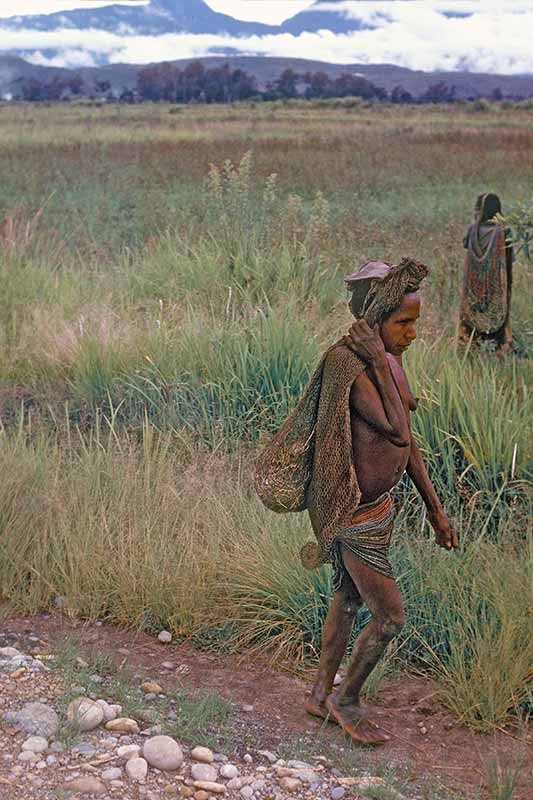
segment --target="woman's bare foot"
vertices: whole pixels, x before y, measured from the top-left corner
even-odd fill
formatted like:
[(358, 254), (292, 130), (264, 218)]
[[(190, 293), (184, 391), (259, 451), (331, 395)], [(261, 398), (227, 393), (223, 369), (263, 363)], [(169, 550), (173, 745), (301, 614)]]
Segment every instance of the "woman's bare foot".
[(326, 708), (329, 712), (331, 716), (353, 740), (362, 744), (377, 746), (384, 744), (391, 738), (386, 734), (374, 723), (369, 720), (361, 707), (354, 705), (340, 705), (334, 693), (325, 700)]
[(325, 702), (321, 702), (313, 696), (312, 692), (308, 691), (305, 695), (304, 707), (307, 713), (311, 715), (333, 723), (338, 724), (336, 719), (334, 719), (325, 704)]

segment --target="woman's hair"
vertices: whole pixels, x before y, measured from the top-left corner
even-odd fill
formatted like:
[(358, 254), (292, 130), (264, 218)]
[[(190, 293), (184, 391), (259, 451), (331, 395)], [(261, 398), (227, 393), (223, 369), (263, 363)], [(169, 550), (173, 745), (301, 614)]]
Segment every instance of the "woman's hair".
[(498, 214), (502, 213), (501, 201), (497, 195), (493, 193), (486, 193), (478, 196), (475, 208), (475, 216), (478, 223), (488, 222)]

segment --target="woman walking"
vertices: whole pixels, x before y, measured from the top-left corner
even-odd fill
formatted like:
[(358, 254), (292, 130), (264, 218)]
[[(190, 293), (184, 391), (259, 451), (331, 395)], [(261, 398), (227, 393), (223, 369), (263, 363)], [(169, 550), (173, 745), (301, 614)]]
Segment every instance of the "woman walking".
[(500, 199), (496, 194), (486, 193), (478, 196), (475, 208), (474, 221), (469, 227), (463, 244), (467, 250), (458, 335), (460, 343), (467, 343), (473, 339), (486, 342), (501, 353), (506, 353), (511, 349), (512, 339), (510, 320), (510, 305), (512, 278), (513, 250), (508, 229), (504, 228), (495, 218), (502, 210)]

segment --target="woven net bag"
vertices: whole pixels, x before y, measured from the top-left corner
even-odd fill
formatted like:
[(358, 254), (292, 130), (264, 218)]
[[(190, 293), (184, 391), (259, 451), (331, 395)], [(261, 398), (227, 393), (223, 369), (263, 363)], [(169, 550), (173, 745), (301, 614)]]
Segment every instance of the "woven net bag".
[(324, 356), (313, 374), (300, 401), (277, 433), (259, 455), (255, 465), (254, 482), (255, 489), (260, 499), (269, 510), (279, 513), (304, 511), (307, 507), (306, 494), (311, 478), (314, 452), (315, 432), (324, 360)]

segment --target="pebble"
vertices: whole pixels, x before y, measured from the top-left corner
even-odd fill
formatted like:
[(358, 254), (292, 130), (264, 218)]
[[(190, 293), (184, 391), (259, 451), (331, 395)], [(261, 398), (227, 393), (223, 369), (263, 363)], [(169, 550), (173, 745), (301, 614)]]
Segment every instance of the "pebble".
[(247, 785), (243, 786), (240, 790), (240, 794), (244, 799), (245, 800), (250, 800), (253, 796), (254, 792), (251, 786)]
[(312, 765), (304, 761), (292, 759), (287, 762), (287, 767), (289, 768), (298, 770), (313, 769)]
[(235, 778), (230, 779), (227, 784), (227, 788), (231, 790), (235, 789), (236, 790), (240, 789), (244, 785), (244, 781), (243, 778), (239, 777), (235, 777)]
[(118, 717), (118, 718), (108, 721), (105, 726), (107, 730), (115, 732), (121, 732), (131, 734), (136, 734), (140, 731), (138, 723), (133, 719), (125, 717)]
[(86, 697), (78, 697), (69, 703), (67, 710), (67, 719), (72, 722), (78, 727), (80, 731), (88, 731), (92, 730), (100, 725), (104, 718), (104, 712), (101, 706), (96, 702)]
[(48, 741), (46, 738), (38, 736), (31, 736), (23, 742), (22, 746), (22, 750), (27, 750), (31, 751), (35, 753), (40, 753), (48, 748)]
[(345, 788), (341, 786), (333, 787), (330, 793), (331, 800), (342, 800), (346, 792)]
[(163, 693), (163, 688), (157, 682), (151, 681), (147, 681), (142, 683), (141, 687), (142, 691), (146, 694), (151, 694), (155, 695)]
[(297, 778), (289, 777), (282, 777), (279, 782), (281, 787), (286, 791), (290, 793), (295, 792), (299, 790), (302, 784)]
[(197, 746), (192, 749), (190, 756), (194, 760), (200, 762), (209, 764), (214, 761), (214, 757), (213, 753), (209, 748), (201, 746)]
[(123, 745), (117, 749), (117, 756), (121, 762), (125, 762), (134, 757), (139, 757), (140, 753), (140, 745)]
[(253, 759), (252, 757), (249, 753), (245, 753), (243, 757), (243, 761), (248, 764), (252, 764), (253, 763)]
[(125, 768), (127, 776), (132, 780), (138, 782), (142, 782), (145, 780), (148, 770), (148, 763), (144, 758), (138, 757), (134, 757), (127, 761)]
[(57, 758), (55, 755), (51, 754), (46, 757), (46, 764), (49, 766), (53, 766), (57, 764)]
[(76, 755), (82, 755), (88, 758), (94, 757), (96, 751), (95, 747), (89, 743), (81, 743), (72, 747), (71, 752)]
[(194, 763), (191, 768), (191, 776), (194, 781), (216, 781), (218, 772), (217, 768), (205, 763)]
[(233, 779), (239, 777), (239, 770), (235, 765), (228, 763), (223, 765), (220, 769), (220, 777), (227, 779)]
[(199, 790), (194, 793), (194, 800), (207, 800), (209, 799), (209, 795), (207, 791), (201, 790)]
[(34, 762), (38, 760), (38, 755), (31, 751), (27, 750), (23, 750), (17, 757), (18, 760), (22, 762)]
[(0, 658), (5, 659), (10, 659), (16, 658), (23, 657), (23, 654), (15, 648), (11, 647), (0, 648)]
[(167, 670), (173, 670), (175, 665), (174, 664), (173, 662), (164, 661), (161, 665), (161, 668)]
[(97, 778), (92, 776), (82, 776), (74, 779), (64, 784), (64, 789), (71, 792), (77, 792), (81, 794), (97, 794), (95, 795), (105, 794), (107, 790), (105, 784)]
[(117, 767), (112, 767), (105, 770), (101, 773), (101, 777), (105, 782), (109, 782), (113, 781), (120, 780), (122, 774), (122, 770)]
[(319, 778), (315, 771), (311, 769), (303, 769), (299, 770), (296, 776), (298, 779), (305, 783), (313, 784), (319, 780)]
[(218, 794), (222, 794), (226, 792), (226, 786), (222, 784), (218, 783), (214, 781), (197, 781), (195, 780), (193, 786), (198, 789), (209, 793)]
[(260, 756), (261, 755), (272, 764), (276, 763), (278, 759), (276, 755), (270, 751), (268, 750), (259, 750), (258, 752)]
[(122, 712), (122, 706), (118, 704), (110, 704), (106, 701), (102, 699), (99, 699), (95, 702), (102, 708), (104, 716), (104, 722), (107, 722), (117, 718)]
[(163, 771), (170, 771), (177, 770), (182, 764), (184, 759), (182, 750), (176, 741), (169, 736), (159, 735), (149, 739), (144, 743), (143, 750), (143, 755), (146, 760), (151, 766)]
[[(59, 717), (53, 708), (41, 702), (37, 702), (27, 704), (19, 711), (15, 713), (13, 721), (27, 734), (45, 737), (51, 737), (56, 733), (59, 727)], [(6, 720), (9, 715), (5, 715)]]
[(157, 638), (161, 643), (165, 643), (166, 644), (171, 642), (172, 640), (172, 636), (170, 632), (165, 630), (164, 630), (159, 633), (159, 634)]

